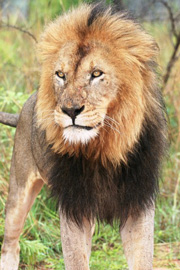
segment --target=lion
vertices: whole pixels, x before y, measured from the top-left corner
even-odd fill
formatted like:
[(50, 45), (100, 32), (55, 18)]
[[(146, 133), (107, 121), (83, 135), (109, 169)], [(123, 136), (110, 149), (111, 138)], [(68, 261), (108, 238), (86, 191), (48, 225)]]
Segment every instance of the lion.
[(123, 246), (127, 261), (130, 270), (152, 270), (154, 218), (155, 199), (158, 192), (158, 179), (162, 161), (166, 147), (166, 119), (164, 106), (161, 93), (158, 88), (158, 82), (156, 73), (157, 59), (159, 49), (154, 39), (126, 14), (117, 12), (112, 7), (104, 7), (100, 4), (84, 4), (61, 16), (47, 26), (39, 41), (37, 50), (42, 67), (39, 91), (31, 96), (25, 104), (19, 117), (6, 122), (17, 127), (10, 174), (10, 186), (6, 208), (5, 231), (1, 257), (1, 270), (17, 270), (19, 263), (19, 238), (27, 215), (36, 197), (44, 184), (47, 184), (57, 202), (60, 216), (61, 238), (66, 270), (88, 270), (91, 250), (91, 242), (96, 221), (110, 224), (119, 223)]

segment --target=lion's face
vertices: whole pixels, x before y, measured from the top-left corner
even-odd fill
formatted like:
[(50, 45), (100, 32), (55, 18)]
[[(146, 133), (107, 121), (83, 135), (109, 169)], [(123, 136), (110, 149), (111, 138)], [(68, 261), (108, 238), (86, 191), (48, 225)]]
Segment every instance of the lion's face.
[(100, 44), (95, 44), (94, 42), (90, 42), (82, 47), (79, 47), (74, 41), (66, 43), (60, 51), (58, 60), (55, 66), (53, 78), (53, 82), (56, 101), (56, 106), (54, 112), (54, 117), (56, 124), (60, 126), (63, 130), (63, 138), (71, 143), (86, 143), (98, 135), (99, 131), (106, 124), (106, 114), (110, 104), (116, 96), (118, 88), (116, 72), (109, 58), (109, 53), (107, 47), (103, 48)]

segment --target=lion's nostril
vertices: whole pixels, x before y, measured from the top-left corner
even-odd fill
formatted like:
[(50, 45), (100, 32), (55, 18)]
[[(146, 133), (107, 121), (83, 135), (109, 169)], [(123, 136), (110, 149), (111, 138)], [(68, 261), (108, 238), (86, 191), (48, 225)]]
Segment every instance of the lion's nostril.
[(61, 108), (62, 112), (65, 114), (66, 114), (71, 117), (73, 121), (74, 121), (77, 115), (78, 115), (84, 110), (85, 106), (84, 105), (81, 107), (79, 107), (75, 106), (70, 108), (64, 107)]

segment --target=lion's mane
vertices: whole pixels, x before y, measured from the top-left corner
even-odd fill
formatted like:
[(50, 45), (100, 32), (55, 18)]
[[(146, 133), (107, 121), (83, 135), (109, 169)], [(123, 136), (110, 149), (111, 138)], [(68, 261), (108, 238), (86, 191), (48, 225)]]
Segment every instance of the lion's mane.
[[(68, 217), (81, 224), (83, 217), (90, 219), (94, 218), (112, 224), (114, 219), (120, 220), (123, 225), (130, 213), (136, 217), (148, 207), (152, 205), (158, 190), (158, 182), (160, 163), (165, 150), (166, 140), (166, 123), (164, 113), (164, 107), (160, 91), (158, 90), (155, 70), (158, 47), (152, 38), (142, 30), (140, 26), (123, 14), (117, 13), (110, 8), (104, 8), (99, 5), (86, 5), (72, 11), (52, 22), (46, 29), (39, 44), (39, 54), (42, 61), (42, 73), (36, 108), (38, 128), (40, 134), (38, 139), (43, 149), (46, 160), (43, 167), (46, 171), (48, 182), (53, 194), (58, 200), (58, 204)], [(68, 143), (63, 141), (61, 128), (54, 124), (53, 116), (47, 117), (47, 112), (54, 109), (55, 103), (52, 80), (52, 71), (57, 60), (60, 48), (70, 40), (74, 40), (79, 46), (82, 59), (86, 53), (85, 48), (88, 40), (95, 40), (109, 47), (112, 61), (118, 70), (119, 90), (117, 96), (108, 108), (107, 114), (119, 123), (120, 133), (109, 128), (107, 133), (103, 128), (97, 137), (85, 145)]]

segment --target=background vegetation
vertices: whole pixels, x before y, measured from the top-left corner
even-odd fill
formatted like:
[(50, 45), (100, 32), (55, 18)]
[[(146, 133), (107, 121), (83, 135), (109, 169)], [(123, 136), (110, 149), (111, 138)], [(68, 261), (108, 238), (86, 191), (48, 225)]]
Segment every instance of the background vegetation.
[[(35, 40), (38, 39), (44, 25), (64, 11), (68, 9), (71, 4), (76, 5), (83, 1), (79, 0), (73, 1), (58, 0), (47, 1), (41, 0), (37, 1), (31, 0), (29, 10), (28, 20), (24, 19), (19, 20), (16, 15), (12, 16), (6, 20), (1, 13), (0, 34), (0, 111), (15, 113), (19, 112), (27, 98), (38, 89), (39, 83), (40, 66), (37, 60), (35, 50), (36, 44)], [(154, 266), (163, 268), (180, 269), (180, 202), (179, 198), (180, 192), (179, 188), (180, 178), (180, 62), (177, 52), (176, 58), (170, 73), (170, 77), (165, 84), (163, 80), (159, 82), (163, 91), (169, 117), (169, 128), (170, 148), (169, 157), (165, 160), (160, 194), (157, 203), (155, 225), (155, 255)], [(61, 244), (60, 240), (59, 219), (52, 201), (48, 199), (47, 191), (45, 187), (39, 195), (32, 209), (29, 214), (20, 240), (21, 250), (21, 265), (20, 269), (64, 269)], [(113, 229), (108, 226), (101, 226), (100, 230), (95, 233), (90, 264), (92, 270), (101, 270), (108, 269), (117, 270), (127, 269), (126, 261), (124, 256), (118, 231), (118, 227)], [(15, 129), (0, 125), (0, 132), (0, 242), (1, 246), (4, 231), (5, 203), (7, 197), (9, 172)], [(170, 21), (161, 21), (151, 22), (147, 21), (143, 23), (145, 29), (154, 36), (160, 46), (159, 71), (160, 76), (166, 75), (167, 67), (173, 53), (176, 42), (176, 37), (172, 30), (172, 25)], [(11, 26), (17, 26), (26, 31), (33, 34), (34, 38), (27, 33), (17, 30)]]

